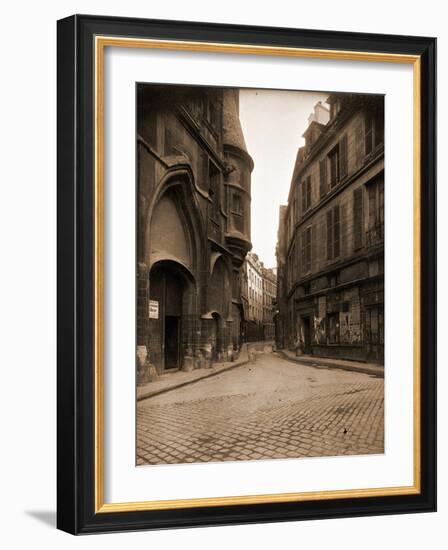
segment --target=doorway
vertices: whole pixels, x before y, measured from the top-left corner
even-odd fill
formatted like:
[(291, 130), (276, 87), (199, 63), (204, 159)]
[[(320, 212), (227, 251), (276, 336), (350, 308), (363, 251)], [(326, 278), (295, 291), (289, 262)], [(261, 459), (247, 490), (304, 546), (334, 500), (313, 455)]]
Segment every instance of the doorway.
[(185, 295), (187, 284), (186, 280), (180, 269), (172, 262), (161, 262), (154, 267), (150, 274), (150, 300), (154, 305), (155, 310), (149, 321), (149, 328), (151, 359), (159, 374), (165, 370), (175, 370), (181, 368), (183, 360), (182, 345), (183, 323)]
[(377, 306), (370, 306), (366, 308), (365, 319), (365, 330), (367, 353), (367, 360), (375, 362), (384, 362), (384, 314), (383, 305)]
[(211, 335), (212, 355), (213, 361), (220, 361), (220, 354), (222, 350), (222, 339), (220, 318), (218, 313), (212, 314), (213, 320), (212, 331)]
[(179, 368), (179, 362), (180, 348), (179, 344), (180, 320), (179, 316), (166, 315), (165, 318), (164, 337), (165, 351), (164, 363), (165, 369), (175, 369)]
[(306, 354), (311, 354), (311, 324), (310, 317), (308, 316), (304, 316), (303, 318), (302, 316), (303, 338), (303, 352)]

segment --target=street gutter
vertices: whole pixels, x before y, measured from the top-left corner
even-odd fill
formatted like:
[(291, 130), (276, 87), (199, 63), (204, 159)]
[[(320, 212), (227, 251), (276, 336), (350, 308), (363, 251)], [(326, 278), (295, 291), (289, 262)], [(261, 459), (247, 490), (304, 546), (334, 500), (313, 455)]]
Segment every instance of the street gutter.
[(329, 369), (333, 368), (366, 374), (380, 378), (384, 378), (384, 366), (369, 366), (358, 363), (349, 364), (345, 363), (329, 362), (324, 359), (319, 358), (309, 359), (308, 358), (292, 357), (282, 350), (276, 350), (276, 353), (280, 355), (287, 360), (306, 366)]

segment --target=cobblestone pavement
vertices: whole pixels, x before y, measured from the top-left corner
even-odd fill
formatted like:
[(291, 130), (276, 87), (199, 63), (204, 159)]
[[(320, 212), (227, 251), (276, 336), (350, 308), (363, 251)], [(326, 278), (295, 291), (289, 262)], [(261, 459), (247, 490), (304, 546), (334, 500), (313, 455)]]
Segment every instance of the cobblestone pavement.
[(333, 369), (325, 369), (299, 365), (282, 358), (274, 353), (258, 355), (257, 361), (209, 379), (139, 402), (137, 406), (137, 464), (182, 463), (368, 454), (384, 453), (384, 380), (364, 374)]

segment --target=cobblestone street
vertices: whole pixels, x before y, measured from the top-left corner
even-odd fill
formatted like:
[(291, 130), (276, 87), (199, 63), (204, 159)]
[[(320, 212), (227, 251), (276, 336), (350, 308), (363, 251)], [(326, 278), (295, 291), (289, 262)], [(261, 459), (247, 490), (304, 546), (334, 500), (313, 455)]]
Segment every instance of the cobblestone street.
[(256, 361), (184, 387), (137, 402), (137, 464), (183, 463), (366, 454), (384, 453), (384, 380), (366, 374), (301, 365), (287, 360), (274, 353), (259, 354)]

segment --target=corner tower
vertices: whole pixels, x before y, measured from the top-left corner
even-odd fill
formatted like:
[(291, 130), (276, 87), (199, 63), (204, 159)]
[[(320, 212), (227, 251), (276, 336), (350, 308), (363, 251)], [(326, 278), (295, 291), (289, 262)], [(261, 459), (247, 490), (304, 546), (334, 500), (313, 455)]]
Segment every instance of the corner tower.
[(242, 264), (247, 253), (252, 248), (251, 237), (251, 221), (250, 217), (251, 205), (251, 173), (254, 166), (253, 161), (247, 150), (239, 117), (239, 89), (225, 89), (223, 95), (223, 146), (226, 165), (225, 182), (228, 218), (227, 231), (225, 236), (227, 245), (232, 252), (234, 268), (239, 269)]

